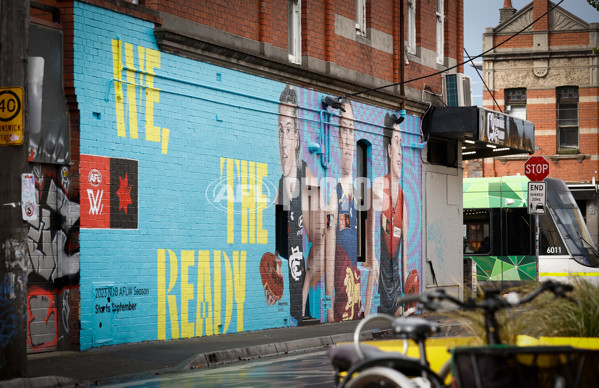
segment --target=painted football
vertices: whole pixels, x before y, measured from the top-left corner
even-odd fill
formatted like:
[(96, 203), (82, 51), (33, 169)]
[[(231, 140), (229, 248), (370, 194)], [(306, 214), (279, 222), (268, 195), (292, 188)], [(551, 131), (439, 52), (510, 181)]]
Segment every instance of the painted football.
[[(417, 270), (413, 269), (408, 275), (405, 285), (404, 290), (404, 295), (413, 295), (419, 293), (419, 276)], [(412, 302), (414, 303), (406, 304), (407, 308), (415, 307), (417, 302)]]
[(270, 297), (269, 299), (276, 301), (280, 300), (283, 294), (284, 286), (281, 265), (281, 260), (272, 253), (268, 252), (262, 256), (260, 264), (260, 271), (262, 282), (266, 295)]

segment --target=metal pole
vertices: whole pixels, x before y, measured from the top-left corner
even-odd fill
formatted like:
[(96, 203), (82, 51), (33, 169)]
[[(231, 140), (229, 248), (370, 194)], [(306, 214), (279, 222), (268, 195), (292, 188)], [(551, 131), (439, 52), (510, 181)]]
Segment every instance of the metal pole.
[(28, 170), (27, 150), (28, 146), (27, 127), (27, 109), (26, 104), (29, 16), (30, 0), (1, 0), (0, 6), (0, 87), (5, 88), (22, 87), (25, 93), (22, 103), (24, 118), (24, 137), (22, 145), (0, 145), (0, 329), (0, 380), (24, 376), (26, 372), (27, 357), (26, 350), (26, 318), (27, 266), (26, 225), (22, 218), (21, 199), (21, 175)]
[(535, 245), (536, 267), (536, 280), (539, 281), (539, 265), (540, 245), (540, 233), (539, 218), (539, 214), (535, 212)]

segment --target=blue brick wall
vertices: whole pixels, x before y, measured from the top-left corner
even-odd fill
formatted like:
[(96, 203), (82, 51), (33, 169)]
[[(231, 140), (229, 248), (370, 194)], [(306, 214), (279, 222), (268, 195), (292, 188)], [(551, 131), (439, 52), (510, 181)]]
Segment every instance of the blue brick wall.
[[(282, 263), (284, 294), (275, 304), (267, 304), (260, 268), (262, 254), (275, 251), (275, 215), (273, 203), (281, 174), (278, 131), (279, 96), (286, 84), (221, 67), (159, 52), (153, 33), (154, 24), (84, 3), (75, 3), (75, 87), (80, 111), (81, 193), (80, 273), (81, 309), (81, 348), (137, 341), (209, 335), (290, 325), (289, 315), (290, 303), (287, 262)], [(308, 149), (308, 142), (318, 142), (322, 93), (298, 87), (303, 158), (318, 178), (327, 177), (338, 178), (340, 162), (336, 129), (331, 138), (331, 165), (326, 171)], [(404, 154), (405, 176), (412, 180), (403, 186), (409, 206), (409, 265), (421, 271), (421, 168), (418, 150), (406, 147)], [(383, 109), (356, 103), (356, 140), (365, 139), (371, 144), (370, 157), (372, 179), (387, 173), (387, 158), (382, 139)], [(262, 188), (267, 209), (255, 212), (254, 230), (243, 233), (242, 206), (239, 196), (249, 188)], [(102, 176), (116, 176), (117, 170), (99, 168), (102, 162), (134, 161), (137, 186), (127, 185), (121, 175), (112, 186), (100, 186), (91, 178), (96, 171)], [(105, 220), (132, 207), (137, 209), (136, 227), (116, 228)], [(324, 320), (325, 295), (321, 284), (310, 291), (311, 315)], [(403, 127), (405, 144), (418, 143), (419, 120), (410, 116)], [(118, 202), (106, 202), (100, 212), (99, 192), (105, 200), (109, 195)], [(247, 207), (256, 209), (255, 197), (246, 195)], [(331, 119), (335, 126), (339, 119), (334, 114)], [(245, 215), (249, 225), (253, 217)]]

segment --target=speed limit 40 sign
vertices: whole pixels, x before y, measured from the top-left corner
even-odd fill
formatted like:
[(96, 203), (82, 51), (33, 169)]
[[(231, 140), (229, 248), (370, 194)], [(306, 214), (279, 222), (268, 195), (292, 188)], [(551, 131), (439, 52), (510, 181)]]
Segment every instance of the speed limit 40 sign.
[(24, 108), (23, 103), (23, 88), (19, 87), (11, 87), (9, 88), (0, 88), (0, 145), (21, 145), (23, 142), (23, 135), (24, 131), (23, 124), (23, 112)]

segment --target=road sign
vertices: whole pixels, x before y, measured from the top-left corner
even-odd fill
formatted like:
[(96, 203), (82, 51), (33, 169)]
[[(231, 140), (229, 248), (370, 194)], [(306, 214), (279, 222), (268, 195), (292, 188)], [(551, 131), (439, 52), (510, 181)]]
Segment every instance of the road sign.
[(546, 182), (541, 182), (530, 181), (528, 184), (528, 214), (545, 214), (546, 204)]
[(543, 179), (549, 175), (549, 163), (544, 157), (540, 156), (532, 156), (526, 161), (524, 165), (525, 175), (532, 181), (543, 181)]
[(21, 145), (23, 142), (23, 135), (24, 131), (23, 126), (23, 113), (24, 109), (23, 102), (23, 88), (19, 87), (11, 87), (9, 88), (0, 88), (0, 145)]

